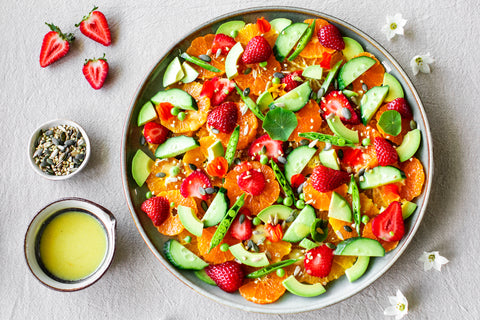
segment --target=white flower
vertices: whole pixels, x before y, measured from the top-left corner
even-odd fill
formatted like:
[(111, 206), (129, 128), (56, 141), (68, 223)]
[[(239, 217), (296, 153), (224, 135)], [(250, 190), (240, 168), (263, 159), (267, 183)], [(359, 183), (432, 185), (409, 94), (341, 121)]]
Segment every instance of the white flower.
[(418, 55), (414, 56), (410, 62), (410, 65), (415, 76), (416, 75), (417, 75), (419, 71), (423, 73), (430, 73), (430, 68), (429, 64), (432, 64), (435, 60), (430, 56), (430, 52), (425, 55)]
[(389, 296), (389, 301), (392, 305), (388, 307), (384, 310), (384, 315), (389, 316), (395, 316), (395, 319), (400, 319), (404, 317), (408, 312), (408, 302), (404, 295), (402, 294), (400, 290), (397, 289), (397, 295), (395, 296)]
[(437, 270), (437, 271), (441, 271), (441, 266), (449, 262), (449, 260), (444, 257), (440, 255), (438, 251), (434, 251), (432, 252), (424, 252), (420, 258), (417, 260), (424, 263), (424, 271), (427, 271), (433, 268)]
[(389, 41), (397, 35), (403, 35), (404, 33), (404, 27), (407, 21), (407, 20), (403, 19), (401, 14), (399, 13), (398, 13), (393, 16), (391, 16), (387, 15), (386, 20), (387, 24), (382, 27), (382, 31), (386, 36)]

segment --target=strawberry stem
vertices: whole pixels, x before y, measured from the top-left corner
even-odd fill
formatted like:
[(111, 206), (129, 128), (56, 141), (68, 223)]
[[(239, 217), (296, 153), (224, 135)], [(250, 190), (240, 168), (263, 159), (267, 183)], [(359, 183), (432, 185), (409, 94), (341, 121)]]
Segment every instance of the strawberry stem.
[(93, 12), (97, 9), (99, 8), (96, 6), (94, 6), (94, 7), (87, 15), (83, 17), (81, 21), (79, 23), (75, 24), (75, 27), (79, 27), (81, 23), (89, 18), (92, 12)]
[(68, 41), (70, 44), (75, 38), (75, 37), (73, 33), (70, 33), (66, 34), (62, 33), (61, 29), (52, 23), (48, 24), (50, 23), (45, 22), (46, 25), (49, 26), (50, 29), (58, 34), (62, 39)]

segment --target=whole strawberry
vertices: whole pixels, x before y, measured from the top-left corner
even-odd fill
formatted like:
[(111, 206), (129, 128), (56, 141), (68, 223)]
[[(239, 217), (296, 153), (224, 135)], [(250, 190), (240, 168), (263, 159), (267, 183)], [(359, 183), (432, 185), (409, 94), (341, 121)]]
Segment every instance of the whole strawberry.
[(383, 138), (379, 137), (375, 137), (374, 142), (375, 150), (378, 162), (380, 166), (387, 166), (393, 164), (398, 161), (398, 154), (394, 148), (388, 141)]
[(228, 261), (223, 263), (215, 265), (210, 265), (205, 268), (205, 271), (210, 278), (216, 283), (219, 288), (227, 292), (232, 293), (238, 290), (242, 286), (245, 275), (241, 265), (234, 261)]
[(75, 39), (72, 33), (67, 34), (63, 34), (60, 29), (55, 25), (46, 23), (49, 27), (52, 30), (46, 34), (43, 39), (40, 55), (40, 66), (44, 68), (58, 60), (63, 57), (68, 53), (70, 47), (70, 43)]
[(304, 266), (307, 274), (313, 276), (322, 278), (328, 276), (331, 270), (333, 261), (333, 249), (331, 249), (325, 244), (314, 248), (306, 252), (304, 262)]
[(350, 175), (346, 172), (329, 168), (322, 165), (318, 165), (314, 170), (310, 178), (312, 187), (316, 190), (320, 192), (326, 192), (331, 191), (346, 183), (350, 180)]
[(111, 43), (111, 35), (107, 20), (102, 12), (95, 10), (99, 7), (94, 7), (90, 13), (86, 16), (84, 16), (81, 22), (75, 25), (76, 27), (80, 26), (80, 30), (84, 35), (108, 47)]
[(238, 116), (238, 110), (235, 102), (224, 102), (208, 114), (207, 121), (208, 126), (214, 128), (223, 133), (231, 133), (235, 128), (237, 124)]
[(404, 98), (397, 98), (387, 103), (387, 109), (390, 110), (394, 110), (399, 112), (402, 118), (409, 120), (413, 118), (413, 115), (411, 110), (409, 106)]
[(342, 50), (345, 48), (345, 44), (342, 36), (340, 32), (334, 25), (330, 24), (328, 24), (319, 30), (317, 36), (319, 40), (320, 43), (325, 47), (332, 49), (338, 50)]
[(103, 85), (107, 76), (109, 70), (109, 66), (107, 60), (103, 57), (96, 59), (95, 58), (86, 60), (82, 70), (85, 77), (92, 87), (97, 90), (101, 88)]
[(162, 224), (168, 217), (170, 213), (170, 203), (166, 198), (162, 197), (153, 197), (148, 199), (143, 202), (141, 206), (141, 210), (145, 212), (152, 221), (154, 226), (158, 226)]
[(268, 59), (272, 53), (272, 49), (267, 41), (261, 36), (255, 36), (248, 42), (244, 51), (242, 55), (241, 59), (244, 64), (249, 64), (262, 62), (268, 60)]
[(282, 78), (281, 82), (286, 85), (285, 86), (285, 91), (287, 92), (292, 90), (303, 83), (302, 72), (300, 69), (289, 74)]

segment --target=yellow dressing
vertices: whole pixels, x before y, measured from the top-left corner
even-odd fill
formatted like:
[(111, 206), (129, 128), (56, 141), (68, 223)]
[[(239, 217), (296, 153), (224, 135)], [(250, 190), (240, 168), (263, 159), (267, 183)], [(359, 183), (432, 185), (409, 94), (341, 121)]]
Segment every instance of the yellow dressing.
[(39, 246), (40, 248), (40, 256), (44, 266), (51, 274), (61, 279), (72, 281), (79, 280), (88, 276), (96, 270), (103, 260), (106, 252), (107, 242), (106, 234), (104, 229), (97, 219), (86, 213), (75, 211), (70, 211), (58, 215), (49, 222), (41, 235)]

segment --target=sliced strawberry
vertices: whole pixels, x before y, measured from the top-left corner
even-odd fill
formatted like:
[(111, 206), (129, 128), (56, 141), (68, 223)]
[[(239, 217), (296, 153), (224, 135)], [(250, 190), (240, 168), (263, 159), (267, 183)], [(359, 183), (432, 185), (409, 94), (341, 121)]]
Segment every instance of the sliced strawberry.
[(92, 11), (86, 16), (84, 16), (81, 22), (75, 25), (76, 27), (80, 26), (80, 30), (84, 35), (108, 47), (111, 43), (111, 35), (109, 27), (106, 19), (103, 13), (95, 10), (99, 7), (94, 7)]
[(400, 200), (400, 193), (399, 188), (397, 184), (387, 184), (389, 185), (384, 185), (382, 188), (382, 193), (384, 194), (384, 198), (391, 199), (393, 199), (397, 201)]
[(207, 121), (208, 126), (216, 129), (224, 133), (230, 133), (234, 130), (237, 125), (238, 115), (238, 111), (237, 106), (235, 102), (224, 102), (208, 114)]
[(257, 26), (259, 30), (262, 34), (265, 33), (266, 33), (271, 30), (271, 26), (269, 22), (263, 17), (257, 19)]
[(228, 261), (223, 263), (215, 265), (210, 265), (205, 268), (205, 271), (210, 278), (216, 283), (219, 288), (227, 292), (232, 293), (238, 290), (242, 286), (245, 275), (241, 265), (235, 261)]
[(238, 176), (237, 181), (238, 186), (244, 191), (254, 196), (260, 195), (263, 191), (265, 187), (265, 179), (264, 174), (260, 172), (253, 169), (249, 170), (243, 172)]
[(413, 115), (410, 106), (409, 106), (404, 98), (396, 98), (388, 103), (387, 105), (387, 109), (390, 110), (394, 110), (399, 112), (402, 118), (409, 120), (413, 119)]
[(343, 149), (343, 157), (341, 161), (345, 166), (350, 167), (355, 167), (363, 162), (363, 151), (360, 149), (353, 148)]
[(265, 134), (254, 141), (251, 145), (248, 151), (249, 158), (253, 160), (260, 160), (261, 154), (265, 154), (269, 159), (273, 159), (276, 162), (278, 162), (278, 157), (284, 155), (282, 146), (283, 142), (278, 140), (272, 140), (268, 134)]
[(145, 124), (144, 129), (144, 136), (146, 141), (153, 144), (160, 144), (164, 142), (167, 138), (169, 131), (169, 130), (160, 124), (155, 122), (149, 122)]
[(324, 69), (329, 70), (331, 67), (331, 62), (332, 54), (329, 53), (325, 51), (322, 54), (322, 61), (320, 62), (320, 66)]
[(283, 235), (283, 230), (281, 225), (279, 224), (274, 225), (267, 223), (264, 227), (266, 238), (272, 242), (278, 242), (282, 240), (284, 233)]
[(100, 89), (103, 85), (107, 76), (109, 70), (109, 66), (107, 61), (104, 56), (102, 58), (86, 60), (82, 70), (85, 77), (91, 86), (96, 90)]
[(391, 242), (401, 240), (405, 232), (404, 223), (402, 215), (402, 211), (401, 202), (395, 201), (390, 204), (383, 212), (373, 218), (372, 223), (372, 231), (375, 236), (380, 239)]
[[(321, 107), (323, 114), (325, 118), (331, 114), (337, 115), (343, 123), (350, 124), (360, 124), (360, 118), (350, 102), (346, 96), (340, 91), (333, 91), (321, 99)], [(344, 107), (349, 111), (341, 111)]]
[(252, 221), (246, 217), (251, 217), (251, 212), (246, 208), (241, 208), (237, 216), (232, 223), (229, 229), (230, 235), (235, 238), (239, 240), (244, 241), (250, 239), (252, 235)]
[(297, 189), (301, 184), (305, 182), (305, 177), (303, 174), (299, 173), (300, 174), (293, 175), (290, 180), (291, 180), (290, 183), (293, 189)]
[(169, 215), (170, 205), (169, 201), (163, 197), (153, 197), (148, 199), (143, 202), (141, 206), (141, 210), (145, 212), (152, 221), (155, 226), (159, 226), (166, 220)]
[(156, 107), (156, 109), (158, 113), (159, 118), (163, 121), (166, 121), (174, 117), (171, 112), (171, 108), (172, 110), (174, 107), (174, 105), (168, 102), (160, 102)]
[(395, 163), (398, 162), (398, 154), (395, 149), (386, 139), (379, 137), (375, 137), (374, 142), (375, 150), (378, 162), (380, 166), (387, 166)]
[(302, 70), (297, 70), (283, 77), (281, 80), (282, 83), (286, 85), (284, 90), (287, 92), (292, 90), (303, 83), (302, 72)]
[(266, 39), (261, 36), (255, 36), (248, 42), (244, 51), (241, 58), (242, 62), (245, 64), (259, 63), (260, 62), (267, 61), (272, 53), (272, 49)]
[(207, 200), (209, 196), (205, 191), (205, 189), (213, 187), (209, 179), (207, 175), (198, 169), (190, 174), (189, 176), (185, 178), (180, 187), (180, 191), (181, 195), (185, 198), (190, 197), (195, 197), (203, 200)]
[(329, 168), (322, 165), (318, 165), (314, 170), (310, 178), (312, 187), (316, 190), (320, 192), (326, 192), (331, 191), (346, 183), (350, 180), (350, 175), (346, 172)]
[(304, 260), (304, 266), (307, 274), (313, 276), (322, 278), (328, 276), (331, 270), (333, 261), (333, 249), (331, 249), (325, 244), (314, 248), (306, 252)]
[(70, 43), (75, 39), (72, 33), (67, 34), (63, 34), (59, 28), (55, 25), (46, 23), (52, 31), (51, 31), (46, 34), (43, 39), (40, 55), (40, 66), (44, 68), (58, 60), (63, 57), (68, 53), (70, 47)]
[(215, 35), (215, 37), (213, 41), (211, 50), (215, 56), (217, 54), (218, 50), (220, 50), (222, 55), (223, 53), (225, 56), (236, 43), (236, 41), (231, 37), (227, 35), (219, 33)]
[(334, 25), (330, 24), (328, 24), (319, 30), (317, 34), (320, 43), (325, 47), (332, 49), (338, 50), (342, 50), (345, 48), (345, 44), (342, 36), (340, 32)]
[(233, 90), (235, 87), (235, 83), (225, 78), (214, 77), (210, 80), (206, 80), (203, 85), (200, 96), (207, 96), (211, 101), (211, 106), (217, 106), (221, 104)]

